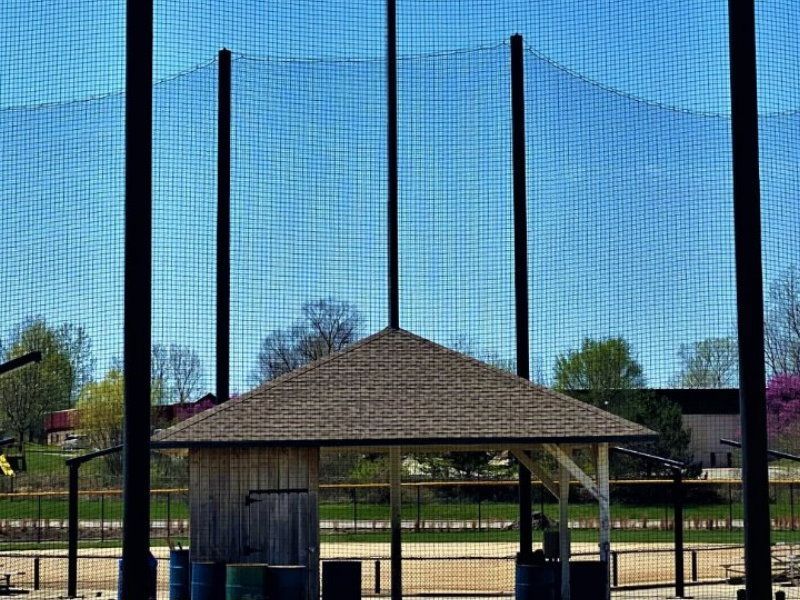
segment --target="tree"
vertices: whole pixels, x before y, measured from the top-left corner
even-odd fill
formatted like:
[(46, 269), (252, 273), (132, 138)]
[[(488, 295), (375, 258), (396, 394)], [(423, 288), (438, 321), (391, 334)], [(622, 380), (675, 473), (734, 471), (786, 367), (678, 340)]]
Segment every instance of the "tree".
[(27, 435), (30, 439), (41, 433), (43, 416), (48, 412), (68, 407), (73, 379), (70, 359), (58, 331), (50, 328), (43, 319), (35, 319), (27, 322), (21, 327), (6, 353), (5, 360), (9, 360), (33, 351), (40, 351), (43, 357), (40, 363), (26, 367), (0, 377), (0, 413), (4, 426), (15, 434), (21, 447)]
[(593, 404), (613, 410), (612, 402), (616, 399), (622, 399), (626, 391), (644, 388), (645, 380), (641, 366), (632, 356), (631, 349), (627, 341), (621, 337), (596, 340), (585, 338), (579, 351), (573, 350), (557, 358), (554, 373), (554, 388), (563, 391), (585, 390), (585, 399)]
[(770, 288), (768, 299), (765, 322), (765, 352), (767, 365), (773, 375), (790, 374), (800, 375), (800, 273), (797, 268), (792, 267), (780, 278), (773, 282)]
[(151, 347), (151, 395), (152, 401), (156, 404), (163, 404), (167, 396), (168, 373), (169, 367), (168, 349), (164, 345), (156, 344)]
[(683, 428), (682, 413), (680, 406), (675, 402), (665, 397), (657, 397), (655, 393), (648, 390), (641, 390), (629, 394), (618, 406), (614, 412), (620, 416), (629, 420), (640, 424), (660, 434), (656, 440), (643, 445), (646, 450), (657, 455), (685, 462), (691, 462), (690, 443), (691, 439), (688, 431)]
[(776, 441), (787, 434), (796, 432), (800, 423), (800, 375), (788, 375), (784, 374), (775, 376), (769, 381), (766, 392), (767, 421), (770, 438)]
[[(663, 398), (657, 398), (652, 391), (644, 389), (645, 379), (642, 368), (634, 358), (629, 344), (621, 337), (598, 340), (584, 339), (580, 350), (574, 350), (557, 358), (554, 376), (555, 388), (568, 394), (572, 394), (627, 419), (649, 428), (660, 435), (656, 442), (637, 446), (666, 457), (686, 461), (690, 460), (689, 448), (690, 436), (683, 428), (681, 411), (678, 405)], [(640, 469), (635, 463), (628, 461), (617, 461), (626, 468)], [(619, 472), (619, 466), (614, 471)]]
[(262, 341), (258, 357), (258, 365), (254, 377), (256, 384), (271, 380), (310, 362), (321, 358), (344, 348), (358, 339), (362, 319), (356, 308), (349, 303), (330, 299), (324, 299), (305, 303), (302, 307), (303, 317), (289, 329), (270, 332)]
[(304, 304), (302, 309), (306, 322), (306, 330), (300, 337), (299, 351), (305, 362), (316, 360), (342, 349), (358, 339), (358, 330), (361, 325), (361, 318), (354, 306), (346, 302), (337, 301), (330, 299), (323, 299)]
[(682, 365), (682, 369), (677, 382), (679, 387), (690, 388), (717, 388), (736, 387), (738, 375), (738, 346), (735, 339), (728, 337), (722, 338), (710, 338), (688, 345), (682, 345), (679, 352)]
[[(124, 403), (124, 382), (122, 372), (116, 369), (111, 369), (107, 374), (105, 378), (97, 382), (90, 383), (85, 386), (78, 400), (77, 407), (81, 429), (87, 436), (94, 447), (101, 449), (112, 447), (122, 442)], [(119, 475), (121, 471), (121, 460), (119, 455), (115, 453), (104, 457), (107, 472), (112, 475)]]
[(168, 368), (173, 390), (177, 398), (178, 404), (184, 404), (196, 394), (202, 374), (202, 370), (200, 360), (196, 353), (189, 347), (171, 343), (168, 354)]
[(70, 389), (69, 406), (75, 406), (80, 393), (84, 386), (93, 380), (95, 362), (92, 351), (92, 341), (83, 327), (75, 324), (65, 323), (58, 330), (58, 335), (70, 362)]
[(255, 377), (257, 384), (274, 379), (301, 366), (304, 361), (298, 349), (300, 343), (301, 329), (294, 327), (288, 330), (279, 330), (271, 332), (263, 339), (258, 357), (258, 370)]

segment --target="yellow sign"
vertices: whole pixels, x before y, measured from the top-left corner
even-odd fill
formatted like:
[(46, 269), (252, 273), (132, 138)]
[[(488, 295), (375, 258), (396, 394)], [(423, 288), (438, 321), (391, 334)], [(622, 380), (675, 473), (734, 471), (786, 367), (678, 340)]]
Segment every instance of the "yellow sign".
[(5, 476), (11, 477), (16, 476), (7, 458), (4, 454), (0, 454), (0, 469)]

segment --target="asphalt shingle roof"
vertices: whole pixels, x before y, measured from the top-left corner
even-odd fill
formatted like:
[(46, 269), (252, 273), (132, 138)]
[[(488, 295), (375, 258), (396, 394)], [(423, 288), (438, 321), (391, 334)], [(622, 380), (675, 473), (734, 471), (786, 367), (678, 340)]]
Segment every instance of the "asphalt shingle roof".
[(403, 330), (385, 329), (343, 350), (269, 382), (235, 399), (201, 413), (157, 434), (152, 440), (161, 446), (256, 445), (298, 445), (331, 446), (532, 443), (543, 442), (619, 442), (653, 438), (654, 432), (603, 410), (537, 385)]

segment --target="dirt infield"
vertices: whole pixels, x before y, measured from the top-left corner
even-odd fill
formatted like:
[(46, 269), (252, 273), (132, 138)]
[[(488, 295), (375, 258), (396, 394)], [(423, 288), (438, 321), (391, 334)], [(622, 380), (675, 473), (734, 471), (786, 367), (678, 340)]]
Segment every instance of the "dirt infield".
[[(486, 542), (482, 543), (408, 543), (403, 546), (403, 572), (404, 590), (407, 594), (510, 593), (514, 588), (514, 556), (518, 547), (513, 543)], [(668, 586), (674, 580), (673, 560), (670, 544), (616, 544), (618, 581), (622, 585), (663, 583)], [(32, 588), (34, 557), (39, 557), (42, 590), (65, 591), (67, 564), (65, 550), (44, 550), (35, 552), (0, 553), (0, 570), (14, 574), (13, 583), (27, 589)], [(322, 547), (322, 559), (345, 558), (362, 560), (363, 589), (365, 593), (388, 592), (390, 583), (389, 545), (381, 543), (325, 543)], [(116, 589), (118, 548), (81, 550), (78, 568), (79, 589), (85, 592)], [(742, 559), (742, 548), (711, 546), (690, 546), (697, 551), (697, 575), (699, 580), (719, 580), (726, 574), (723, 565), (739, 564)], [(160, 589), (166, 590), (168, 585), (168, 549), (159, 547), (153, 551), (159, 560), (158, 577)], [(575, 543), (572, 554), (593, 558), (595, 550), (594, 544)], [(686, 565), (687, 581), (691, 578), (691, 555), (687, 552)], [(376, 588), (376, 562), (380, 572), (380, 586)], [(621, 598), (646, 597), (619, 594)]]

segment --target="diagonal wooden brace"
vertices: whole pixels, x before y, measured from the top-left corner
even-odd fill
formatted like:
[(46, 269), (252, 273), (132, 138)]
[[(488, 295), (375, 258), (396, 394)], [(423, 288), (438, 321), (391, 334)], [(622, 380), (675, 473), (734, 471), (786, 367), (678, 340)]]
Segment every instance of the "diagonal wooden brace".
[(515, 456), (520, 463), (524, 466), (532, 473), (539, 478), (546, 489), (558, 500), (559, 498), (559, 492), (558, 485), (542, 466), (535, 462), (524, 448), (518, 447), (512, 447), (510, 450), (511, 454)]
[(549, 453), (557, 460), (558, 464), (566, 468), (569, 472), (595, 499), (600, 500), (601, 496), (600, 492), (596, 484), (589, 475), (584, 472), (561, 447), (555, 444), (543, 444), (544, 449)]

